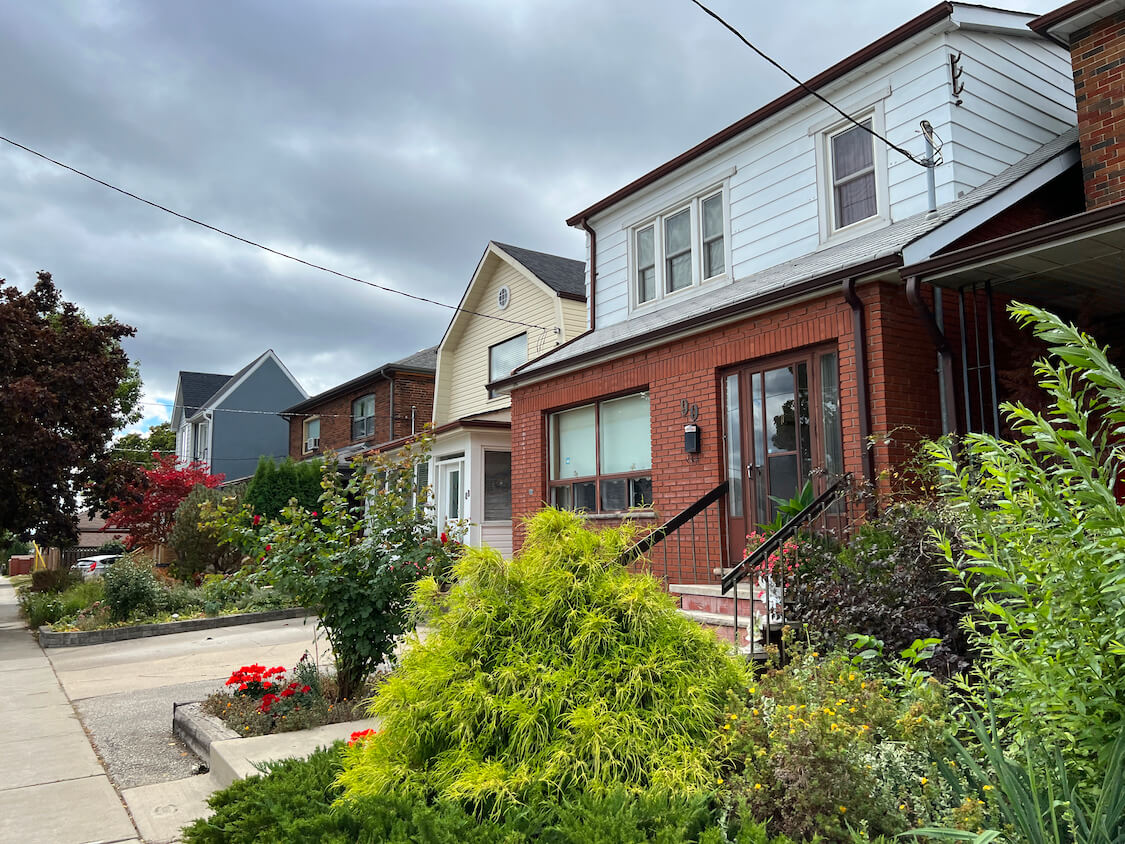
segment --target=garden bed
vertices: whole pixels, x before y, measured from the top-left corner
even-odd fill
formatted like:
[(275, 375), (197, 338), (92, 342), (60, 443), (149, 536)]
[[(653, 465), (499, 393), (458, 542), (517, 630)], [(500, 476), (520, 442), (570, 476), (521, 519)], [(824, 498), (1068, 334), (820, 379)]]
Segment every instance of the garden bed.
[(307, 616), (305, 608), (296, 607), (264, 611), (178, 620), (169, 622), (136, 624), (91, 631), (55, 631), (46, 625), (39, 627), (39, 643), (42, 648), (83, 646), (201, 630), (258, 623)]

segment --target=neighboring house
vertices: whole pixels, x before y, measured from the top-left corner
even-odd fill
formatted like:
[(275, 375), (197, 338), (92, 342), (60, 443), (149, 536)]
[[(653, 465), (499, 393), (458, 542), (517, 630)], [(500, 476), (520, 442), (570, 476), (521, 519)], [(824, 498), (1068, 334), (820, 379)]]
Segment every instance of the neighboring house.
[(343, 460), (390, 440), (412, 435), (429, 423), (432, 414), (437, 347), (431, 347), (394, 362), (389, 363), (291, 406), (281, 413), (289, 425), (289, 455), (295, 460), (310, 459), (330, 450)]
[[(942, 3), (813, 78), (808, 85), (857, 119), (860, 127), (798, 87), (575, 215), (567, 223), (588, 231), (590, 331), (490, 383), (490, 390), (511, 394), (513, 515), (517, 548), (523, 537), (522, 519), (547, 503), (577, 508), (611, 524), (632, 506), (649, 525), (675, 515), (726, 480), (730, 489), (717, 505), (719, 537), (679, 543), (652, 556), (654, 573), (674, 583), (700, 583), (742, 558), (746, 534), (777, 512), (771, 496), (789, 499), (810, 479), (819, 487), (844, 472), (877, 483), (880, 471), (905, 459), (918, 438), (948, 431), (996, 430), (1007, 368), (1028, 368), (1002, 307), (1010, 297), (1029, 297), (1069, 314), (1125, 312), (1120, 275), (1125, 237), (1125, 205), (1083, 209), (1082, 175), (1097, 206), (1125, 195), (1119, 136), (1105, 130), (1104, 110), (1123, 112), (1118, 52), (1097, 59), (1098, 37), (1070, 32), (1091, 20), (1089, 9), (1122, 5), (1085, 3), (1076, 23), (1040, 22), (1031, 30), (1032, 16), (973, 5)], [(1077, 121), (1067, 38), (1079, 38), (1075, 72), (1080, 84), (1096, 73), (1113, 91), (1097, 102), (1082, 90)], [(921, 167), (868, 132), (868, 127), (919, 159), (928, 155), (920, 121), (933, 125), (944, 161), (934, 169)]]
[(124, 541), (129, 531), (119, 531), (105, 526), (106, 519), (100, 515), (91, 518), (86, 512), (80, 512), (78, 520), (78, 537), (75, 545), (81, 547), (96, 547), (110, 541)]
[(275, 414), (308, 395), (272, 350), (268, 350), (232, 376), (184, 371), (179, 372), (176, 396), (171, 418), (172, 427), (177, 431), (177, 456), (181, 463), (200, 461), (214, 474), (223, 474), (227, 482), (252, 476), (260, 456), (283, 458), (288, 454), (289, 425)]
[(511, 554), (512, 524), (511, 452), (509, 396), (489, 390), (488, 383), (505, 377), (515, 368), (580, 335), (586, 328), (584, 264), (579, 261), (490, 241), (439, 346), (433, 418), (435, 436), (431, 473), (433, 502), (439, 527), (462, 519), (469, 525), (464, 541), (472, 545), (487, 544), (507, 556)]

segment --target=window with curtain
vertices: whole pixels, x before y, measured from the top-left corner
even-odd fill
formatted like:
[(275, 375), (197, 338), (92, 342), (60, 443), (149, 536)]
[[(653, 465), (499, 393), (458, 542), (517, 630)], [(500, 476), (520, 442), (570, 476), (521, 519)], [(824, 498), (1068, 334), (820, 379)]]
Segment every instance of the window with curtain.
[(875, 169), (874, 138), (870, 131), (873, 122), (869, 119), (858, 125), (830, 137), (830, 148), (834, 219), (834, 229), (840, 229), (878, 214)]
[(352, 439), (360, 439), (372, 435), (374, 431), (375, 398), (373, 394), (356, 399), (352, 405)]
[(556, 507), (594, 512), (616, 512), (652, 505), (650, 408), (648, 393), (638, 393), (552, 414), (549, 418), (549, 473), (551, 502)]

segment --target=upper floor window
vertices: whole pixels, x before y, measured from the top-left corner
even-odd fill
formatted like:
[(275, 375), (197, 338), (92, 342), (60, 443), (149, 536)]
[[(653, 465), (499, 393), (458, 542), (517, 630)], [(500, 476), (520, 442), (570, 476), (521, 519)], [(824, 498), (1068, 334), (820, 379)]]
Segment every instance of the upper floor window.
[(370, 436), (374, 433), (374, 423), (375, 401), (374, 394), (356, 399), (352, 405), (352, 439), (358, 439)]
[[(526, 332), (489, 347), (489, 381), (492, 382), (507, 376), (517, 367), (527, 362), (527, 336)], [(489, 390), (489, 398), (494, 398), (496, 394)]]
[[(860, 115), (857, 122), (834, 120), (809, 127), (809, 134), (816, 137), (818, 189), (819, 193), (818, 214), (821, 241), (826, 243), (866, 233), (890, 222), (887, 155), (885, 145), (874, 136), (886, 134), (883, 99), (869, 100), (849, 110)], [(878, 92), (879, 97), (886, 97), (886, 92)]]
[(727, 270), (727, 250), (725, 196), (721, 189), (693, 199), (688, 203), (633, 229), (633, 300), (638, 305), (656, 300), (725, 275)]
[(830, 137), (830, 148), (833, 212), (833, 230), (839, 229), (878, 215), (878, 208), (873, 134), (871, 134), (872, 122), (870, 117), (859, 126), (854, 126)]
[(549, 421), (550, 454), (549, 459), (550, 496), (552, 505), (563, 509), (586, 510), (592, 512), (619, 512), (634, 507), (646, 507), (652, 505), (651, 436), (649, 397), (647, 393), (640, 393), (551, 414)]
[(205, 462), (209, 459), (209, 427), (207, 421), (197, 423), (194, 427), (194, 444), (192, 458), (194, 461)]
[(304, 453), (308, 453), (314, 451), (319, 448), (320, 442), (320, 418), (310, 418), (304, 422)]

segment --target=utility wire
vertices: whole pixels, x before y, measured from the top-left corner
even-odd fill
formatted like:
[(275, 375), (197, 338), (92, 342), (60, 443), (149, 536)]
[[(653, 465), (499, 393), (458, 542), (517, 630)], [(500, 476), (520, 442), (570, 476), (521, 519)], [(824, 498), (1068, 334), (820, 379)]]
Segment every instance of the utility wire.
[[(260, 415), (279, 416), (290, 418), (314, 416), (320, 418), (354, 418), (354, 414), (348, 413), (328, 414), (308, 411), (294, 412), (239, 409), (217, 407), (209, 409), (206, 413), (226, 413)], [(150, 407), (159, 407), (170, 411), (174, 410), (174, 405), (164, 404), (157, 402), (150, 402), (140, 401), (135, 404)], [(196, 407), (191, 409), (196, 412), (205, 408)], [(194, 412), (188, 415), (194, 417)]]
[(329, 274), (383, 291), (454, 311), (546, 332), (556, 330), (544, 326), (475, 311), (376, 283), (344, 273), (284, 252), (181, 213), (98, 178), (0, 134), (0, 140), (102, 186), (183, 220), (229, 238), (277, 256)]
[(867, 132), (890, 148), (898, 152), (914, 163), (925, 168), (933, 167), (936, 163), (918, 157), (876, 132), (873, 127), (860, 122), (797, 77), (778, 62), (752, 43), (735, 27), (717, 13), (706, 6), (699, 0), (690, 0), (704, 12), (716, 20), (759, 56), (780, 71), (801, 88), (827, 105), (857, 127)]

